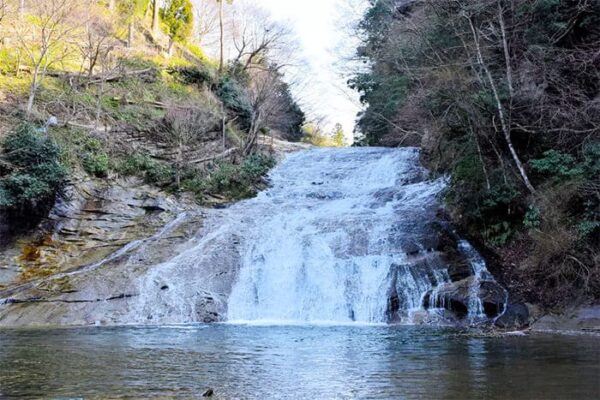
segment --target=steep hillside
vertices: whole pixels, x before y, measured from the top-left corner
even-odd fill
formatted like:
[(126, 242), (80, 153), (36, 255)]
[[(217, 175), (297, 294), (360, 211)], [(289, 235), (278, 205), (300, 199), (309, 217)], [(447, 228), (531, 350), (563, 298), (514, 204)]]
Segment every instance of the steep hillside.
[(294, 100), (277, 61), (270, 56), (270, 46), (261, 46), (224, 65), (205, 56), (192, 35), (193, 14), (187, 0), (167, 1), (156, 15), (152, 1), (103, 1), (45, 0), (36, 2), (0, 2), (0, 210), (0, 288), (93, 263), (130, 242), (148, 237), (177, 216), (199, 204), (217, 205), (252, 196), (264, 185), (264, 176), (274, 165), (277, 139), (299, 141), (305, 116)]
[(433, 169), (452, 177), (445, 199), (450, 217), (488, 256), (499, 276), (518, 299), (554, 307), (576, 302), (600, 300), (600, 57), (600, 3), (592, 0), (504, 0), (424, 1), (373, 0), (358, 29), (364, 42), (357, 53), (371, 68), (358, 74), (349, 82), (362, 96), (367, 111), (358, 116), (364, 144), (381, 144), (390, 146), (419, 145), (424, 149), (424, 161)]

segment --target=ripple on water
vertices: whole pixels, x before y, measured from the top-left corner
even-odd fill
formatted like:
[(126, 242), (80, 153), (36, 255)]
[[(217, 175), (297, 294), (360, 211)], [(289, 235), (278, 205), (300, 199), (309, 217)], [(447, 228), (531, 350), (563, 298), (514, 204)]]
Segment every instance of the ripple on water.
[(214, 388), (218, 399), (355, 399), (467, 399), (475, 398), (498, 399), (595, 399), (600, 397), (600, 339), (592, 337), (538, 336), (493, 338), (463, 336), (449, 329), (393, 326), (341, 326), (311, 325), (259, 326), (221, 324), (212, 326), (134, 327), (82, 329), (0, 331), (0, 397), (39, 397), (132, 398), (173, 397), (189, 398), (200, 395), (208, 387)]

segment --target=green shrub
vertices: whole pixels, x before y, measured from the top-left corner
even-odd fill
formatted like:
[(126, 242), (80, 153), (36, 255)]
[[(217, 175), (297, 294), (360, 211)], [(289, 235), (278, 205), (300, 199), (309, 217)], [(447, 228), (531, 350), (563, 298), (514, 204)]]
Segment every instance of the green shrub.
[(247, 129), (250, 124), (252, 112), (252, 108), (244, 87), (236, 80), (232, 78), (223, 78), (219, 84), (217, 94), (227, 109), (231, 110), (240, 117), (242, 128)]
[(564, 178), (577, 176), (582, 174), (583, 172), (582, 168), (576, 164), (575, 158), (569, 154), (564, 153), (554, 150), (550, 150), (545, 152), (544, 153), (544, 157), (540, 159), (531, 160), (530, 164), (535, 171), (547, 175), (551, 175)]
[(254, 155), (247, 158), (239, 165), (226, 162), (218, 164), (209, 176), (205, 177), (194, 175), (186, 177), (183, 182), (183, 186), (184, 190), (194, 192), (198, 197), (202, 197), (205, 193), (223, 195), (230, 199), (234, 200), (248, 198), (254, 196), (257, 190), (257, 186), (268, 172), (276, 163), (273, 157), (262, 155)]
[(487, 241), (491, 244), (497, 246), (503, 246), (507, 244), (514, 233), (513, 229), (510, 223), (506, 221), (505, 221), (489, 226), (484, 232), (484, 236)]
[(600, 176), (600, 142), (594, 142), (587, 145), (584, 149), (584, 168), (585, 172), (588, 177), (592, 178)]
[(584, 239), (590, 236), (595, 232), (600, 229), (600, 221), (596, 221), (587, 220), (580, 222), (577, 226), (577, 230), (580, 238)]
[(152, 158), (148, 153), (134, 153), (128, 157), (122, 162), (116, 165), (115, 168), (118, 172), (124, 175), (137, 176), (143, 176), (145, 183), (154, 184), (158, 186), (168, 186), (172, 184), (174, 179), (174, 173), (173, 168)]
[(96, 153), (87, 153), (83, 155), (82, 165), (85, 171), (89, 174), (98, 177), (105, 177), (108, 175), (110, 160), (108, 155), (104, 152), (100, 152)]
[(84, 169), (88, 174), (98, 177), (107, 177), (110, 166), (110, 159), (107, 153), (103, 150), (104, 146), (100, 140), (96, 138), (86, 138), (83, 147), (84, 153), (81, 162)]
[(523, 223), (526, 228), (531, 229), (538, 229), (541, 224), (541, 214), (540, 209), (534, 206), (530, 206), (525, 214)]
[(176, 75), (187, 84), (196, 85), (200, 86), (205, 85), (212, 87), (215, 83), (217, 79), (215, 71), (205, 66), (200, 67), (192, 66), (187, 66), (183, 67), (180, 67), (170, 70), (170, 74)]
[(32, 125), (24, 124), (7, 136), (3, 143), (2, 160), (10, 166), (5, 169), (4, 175), (0, 177), (0, 207), (8, 211), (24, 215), (31, 213), (35, 215), (47, 206), (51, 205), (54, 201), (56, 196), (64, 186), (67, 175), (66, 168), (60, 163), (61, 150), (57, 144), (46, 136), (38, 132)]
[(245, 159), (242, 165), (242, 169), (243, 173), (253, 180), (261, 178), (265, 175), (276, 165), (276, 161), (273, 157), (259, 154), (253, 155)]

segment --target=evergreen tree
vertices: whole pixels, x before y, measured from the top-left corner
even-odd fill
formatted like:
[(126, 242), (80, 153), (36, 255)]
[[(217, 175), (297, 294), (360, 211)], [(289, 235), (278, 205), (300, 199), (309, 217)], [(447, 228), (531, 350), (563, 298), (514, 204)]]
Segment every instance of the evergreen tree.
[(339, 123), (337, 123), (334, 128), (332, 136), (333, 138), (333, 145), (336, 147), (344, 147), (346, 146), (345, 135), (343, 128), (343, 126)]
[(162, 20), (168, 26), (168, 34), (170, 39), (168, 51), (171, 55), (173, 43), (177, 42), (182, 42), (189, 38), (193, 30), (193, 6), (190, 0), (170, 0), (166, 2), (165, 6), (160, 12)]

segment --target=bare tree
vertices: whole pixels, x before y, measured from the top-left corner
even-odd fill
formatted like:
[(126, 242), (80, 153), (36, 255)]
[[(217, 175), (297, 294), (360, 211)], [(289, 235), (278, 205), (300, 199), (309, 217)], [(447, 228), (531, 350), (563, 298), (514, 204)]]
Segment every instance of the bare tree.
[[(468, 22), (472, 35), (472, 39), (475, 46), (477, 64), (482, 68), (494, 98), (498, 114), (503, 135), (509, 149), (512, 158), (526, 187), (531, 193), (535, 193), (535, 189), (531, 183), (523, 165), (517, 153), (511, 137), (511, 127), (509, 114), (510, 110), (506, 111), (506, 107), (501, 100), (497, 84), (488, 66), (484, 60), (481, 43), (481, 39), (482, 34), (481, 29), (475, 26), (473, 16), (468, 14), (465, 9), (464, 16)], [(507, 84), (509, 91), (509, 107), (511, 106), (514, 95), (514, 91), (512, 83), (512, 73), (508, 47), (506, 39), (506, 33), (503, 16), (503, 10), (499, 2), (498, 5), (498, 18), (501, 28), (502, 36), (501, 34), (502, 50), (505, 57)]]
[(17, 20), (13, 25), (14, 35), (19, 42), (20, 48), (26, 56), (32, 69), (32, 76), (26, 109), (27, 115), (31, 114), (38, 89), (48, 70), (52, 65), (64, 59), (72, 50), (72, 38), (84, 22), (85, 13), (80, 13), (81, 7), (81, 2), (76, 0), (41, 0), (29, 5), (28, 12), (33, 17), (29, 23), (23, 23)]
[(8, 12), (8, 1), (6, 0), (0, 0), (0, 24), (2, 21), (6, 16)]
[(282, 92), (284, 89), (284, 84), (281, 79), (281, 75), (277, 66), (272, 65), (257, 69), (251, 70), (251, 82), (248, 90), (250, 102), (252, 110), (251, 115), (250, 126), (246, 140), (243, 147), (243, 153), (247, 155), (253, 152), (260, 132), (267, 128), (272, 123), (274, 123), (273, 118), (279, 115), (285, 115), (284, 108), (289, 105), (282, 101)]
[(277, 22), (273, 22), (265, 11), (254, 6), (250, 5), (241, 9), (236, 18), (232, 19), (233, 43), (236, 50), (236, 54), (234, 58), (234, 64), (241, 66), (242, 70), (246, 71), (253, 66), (257, 66), (261, 67), (263, 61), (268, 57), (271, 62), (276, 62), (280, 67), (286, 64), (290, 64), (296, 49), (296, 45), (294, 42), (292, 32), (290, 28)]
[(11, 0), (0, 0), (0, 47), (4, 45), (5, 37), (4, 35), (6, 34), (4, 24), (3, 26), (3, 21), (11, 11), (9, 5), (10, 7), (9, 2)]
[(157, 38), (160, 32), (159, 15), (159, 5), (158, 0), (152, 0), (152, 8), (153, 12), (152, 17), (152, 33), (155, 38)]
[(199, 107), (192, 105), (186, 105), (184, 106), (171, 106), (168, 111), (164, 121), (164, 129), (159, 130), (159, 136), (176, 150), (175, 159), (175, 174), (177, 188), (181, 187), (181, 176), (185, 166), (184, 154), (195, 143), (213, 139), (212, 137), (208, 137), (210, 133), (218, 130), (219, 124), (219, 116), (212, 112), (211, 107)]
[[(219, 4), (219, 17), (220, 39), (220, 49), (219, 68), (219, 72), (222, 73), (224, 69), (224, 59), (225, 37), (224, 26), (224, 2), (227, 0), (216, 0)], [(232, 0), (228, 0), (229, 3)]]
[(214, 33), (216, 33), (219, 28), (219, 16), (220, 4), (217, 4), (219, 7), (215, 7), (215, 3), (208, 1), (202, 1), (195, 4), (195, 15), (196, 27), (195, 25), (196, 33), (196, 38), (198, 45), (202, 46), (204, 44), (206, 37)]
[(86, 64), (88, 78), (92, 78), (95, 69), (101, 61), (107, 58), (109, 53), (114, 49), (117, 43), (113, 36), (113, 25), (110, 19), (103, 14), (98, 8), (91, 8), (89, 11), (90, 18), (85, 22), (85, 33), (82, 40), (77, 44), (82, 57), (82, 65)]

